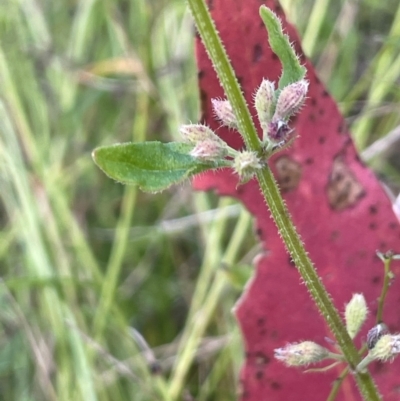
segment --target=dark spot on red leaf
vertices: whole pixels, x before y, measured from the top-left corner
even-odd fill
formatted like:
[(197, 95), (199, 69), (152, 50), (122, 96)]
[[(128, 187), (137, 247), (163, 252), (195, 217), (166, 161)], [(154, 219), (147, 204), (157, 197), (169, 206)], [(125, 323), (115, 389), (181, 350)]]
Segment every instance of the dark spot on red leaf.
[(392, 222), (390, 223), (389, 224), (389, 228), (393, 230), (397, 229), (399, 225), (397, 222)]
[(317, 104), (317, 100), (314, 98), (311, 99), (311, 104), (312, 106), (316, 106)]
[(199, 72), (198, 70), (198, 78), (199, 80), (204, 79), (202, 78), (206, 75), (205, 74), (204, 70), (200, 70)]
[(305, 164), (310, 165), (314, 163), (314, 159), (312, 157), (308, 157), (305, 161)]
[(244, 191), (243, 186), (239, 186), (237, 189), (237, 192), (239, 195), (243, 193)]
[(312, 113), (310, 113), (309, 118), (309, 119), (311, 122), (315, 122), (316, 119), (314, 114)]
[(255, 63), (259, 62), (261, 59), (263, 54), (263, 50), (261, 44), (258, 43), (254, 45), (253, 50), (253, 56), (252, 61)]
[(279, 390), (281, 389), (281, 385), (277, 382), (275, 381), (271, 383), (271, 388), (274, 390)]
[(272, 53), (272, 58), (273, 62), (278, 61), (276, 60), (280, 60), (279, 59), (275, 53)]
[(393, 386), (392, 388), (393, 392), (400, 394), (400, 386)]
[(263, 326), (265, 323), (265, 318), (263, 317), (259, 318), (257, 320), (257, 325), (259, 326)]
[(300, 181), (302, 172), (301, 165), (290, 157), (285, 155), (279, 158), (275, 161), (276, 173), (278, 182), (282, 191), (286, 192), (295, 189), (298, 185)]
[(332, 232), (330, 236), (331, 240), (334, 241), (338, 239), (340, 235), (340, 232), (336, 230)]
[(384, 371), (388, 369), (387, 364), (388, 363), (384, 363), (377, 361), (379, 362), (375, 362), (375, 367), (374, 372), (375, 374), (379, 374), (380, 371)]
[(262, 352), (260, 351), (256, 353), (255, 360), (256, 365), (260, 366), (265, 365), (266, 365), (270, 362), (270, 358)]
[(207, 110), (208, 95), (207, 94), (204, 90), (200, 90), (200, 97), (201, 109), (203, 112), (202, 121), (204, 117), (205, 110)]
[(377, 228), (377, 224), (375, 222), (371, 222), (370, 224), (369, 222), (369, 229), (374, 230), (378, 229)]
[(318, 112), (320, 116), (323, 116), (325, 114), (325, 110), (321, 108)]
[(261, 228), (260, 227), (256, 227), (258, 228), (255, 230), (256, 235), (261, 239), (263, 238), (263, 232)]
[(278, 332), (275, 330), (273, 330), (270, 336), (272, 339), (275, 339), (279, 337)]
[(340, 156), (334, 160), (331, 172), (328, 178), (327, 193), (330, 206), (336, 210), (342, 210), (355, 205), (365, 194), (363, 187), (350, 169)]
[(326, 138), (324, 137), (319, 137), (318, 141), (320, 144), (324, 144), (326, 140)]
[(260, 370), (259, 369), (256, 373), (256, 378), (257, 380), (261, 380), (263, 378), (264, 374), (264, 372)]
[(325, 97), (329, 97), (329, 93), (325, 90), (322, 92), (322, 96)]
[(373, 276), (372, 283), (375, 284), (379, 284), (381, 281), (381, 276), (375, 276), (374, 278)]
[(377, 214), (378, 210), (377, 206), (375, 205), (370, 205), (369, 210), (370, 214), (375, 215)]
[(214, 8), (214, 0), (207, 0), (208, 7), (211, 12)]

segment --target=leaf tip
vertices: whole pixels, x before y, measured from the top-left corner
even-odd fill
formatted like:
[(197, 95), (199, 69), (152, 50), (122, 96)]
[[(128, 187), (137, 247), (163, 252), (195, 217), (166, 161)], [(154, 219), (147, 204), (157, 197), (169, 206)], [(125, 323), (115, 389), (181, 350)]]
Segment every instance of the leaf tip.
[(100, 148), (96, 148), (92, 151), (91, 156), (94, 162), (98, 165), (98, 152)]

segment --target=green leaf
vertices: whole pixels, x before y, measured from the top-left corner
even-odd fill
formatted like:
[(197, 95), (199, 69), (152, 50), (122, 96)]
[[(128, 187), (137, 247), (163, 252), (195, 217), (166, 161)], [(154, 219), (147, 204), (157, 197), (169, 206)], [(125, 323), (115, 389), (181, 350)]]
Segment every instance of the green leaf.
[(166, 143), (156, 142), (144, 142), (142, 143), (134, 143), (118, 144), (111, 146), (101, 147), (94, 150), (92, 155), (95, 162), (109, 177), (124, 184), (138, 185), (140, 189), (146, 192), (157, 192), (165, 189), (174, 184), (177, 184), (190, 177), (206, 170), (229, 166), (231, 164), (228, 160), (223, 160), (216, 162), (208, 162), (192, 157), (189, 153), (195, 145), (177, 142)]
[(260, 15), (265, 25), (268, 32), (268, 38), (271, 48), (281, 61), (283, 69), (283, 72), (279, 81), (279, 90), (292, 83), (302, 80), (306, 73), (306, 68), (301, 65), (287, 35), (283, 33), (280, 19), (269, 9), (265, 6), (260, 6)]

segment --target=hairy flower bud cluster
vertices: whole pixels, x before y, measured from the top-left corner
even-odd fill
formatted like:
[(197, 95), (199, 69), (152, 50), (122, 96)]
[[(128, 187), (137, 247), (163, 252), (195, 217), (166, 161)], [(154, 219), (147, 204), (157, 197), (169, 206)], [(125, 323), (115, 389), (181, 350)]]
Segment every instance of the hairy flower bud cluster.
[[(324, 347), (311, 341), (305, 341), (303, 342), (289, 344), (283, 348), (275, 349), (275, 358), (283, 362), (289, 366), (299, 366), (306, 365), (328, 359), (335, 359), (339, 361), (343, 361), (343, 355), (331, 352)], [(363, 294), (353, 294), (352, 299), (345, 305), (345, 316), (346, 328), (351, 338), (354, 338), (357, 334), (368, 316), (368, 308)], [(371, 333), (371, 337), (370, 341), (380, 341), (379, 336), (383, 336), (385, 327), (382, 323), (379, 328), (375, 328), (374, 334)], [(365, 359), (364, 365), (360, 364), (360, 369), (364, 370), (367, 365), (375, 356), (368, 355)], [(400, 345), (391, 343), (391, 351), (400, 349)], [(390, 347), (386, 345), (388, 349)], [(333, 367), (333, 365), (327, 368)]]
[(366, 372), (367, 366), (373, 361), (378, 360), (383, 362), (387, 361), (391, 361), (400, 354), (400, 334), (394, 334), (394, 335), (386, 333), (380, 336), (375, 345), (369, 352), (365, 358), (360, 362), (356, 369), (357, 371), (362, 373)]
[[(244, 183), (250, 180), (254, 175), (258, 169), (262, 168), (262, 164), (256, 152), (248, 151), (239, 152), (231, 148), (220, 138), (216, 135), (212, 129), (207, 126), (200, 124), (192, 124), (188, 125), (184, 125), (180, 127), (180, 133), (186, 143), (195, 144), (194, 148), (190, 151), (190, 155), (196, 158), (206, 161), (216, 161), (224, 159), (228, 157), (232, 158), (231, 163), (234, 170), (240, 177), (240, 183)], [(213, 103), (214, 110), (219, 119), (224, 122), (224, 124), (232, 127), (236, 125), (236, 121), (230, 103), (226, 100), (215, 100), (214, 98)]]
[[(202, 160), (215, 162), (227, 158), (240, 178), (240, 182), (244, 183), (251, 179), (262, 166), (265, 159), (275, 151), (289, 142), (291, 130), (288, 125), (289, 118), (298, 111), (304, 102), (309, 84), (305, 79), (288, 85), (279, 91), (275, 90), (275, 84), (269, 80), (263, 79), (255, 94), (254, 101), (260, 123), (263, 130), (263, 139), (262, 148), (258, 154), (252, 151), (239, 152), (231, 148), (206, 125), (198, 124), (183, 125), (180, 129), (180, 133), (185, 142), (195, 145), (189, 155)], [(226, 127), (238, 129), (238, 122), (230, 102), (225, 99), (212, 99), (212, 108), (217, 119)]]
[(354, 294), (352, 298), (345, 308), (345, 317), (346, 327), (347, 331), (352, 339), (357, 335), (362, 326), (365, 321), (368, 314), (368, 310), (365, 298), (364, 298), (363, 294)]
[(383, 361), (391, 360), (400, 353), (400, 334), (390, 335), (392, 334), (383, 334), (377, 342), (374, 348), (370, 352), (371, 356), (375, 359)]
[(275, 100), (276, 93), (273, 83), (267, 80), (263, 80), (255, 95), (255, 106), (260, 124), (263, 131), (263, 140), (267, 143), (279, 144), (287, 142), (290, 137), (291, 130), (288, 125), (289, 118), (297, 113), (305, 101), (308, 88), (308, 82), (304, 79), (288, 85), (282, 89), (276, 101)]
[(284, 348), (279, 348), (274, 350), (274, 354), (275, 358), (283, 362), (288, 366), (305, 366), (314, 363), (319, 362), (325, 359), (330, 358), (332, 354), (327, 349), (323, 347), (318, 344), (311, 341), (303, 341), (305, 342), (287, 344)]

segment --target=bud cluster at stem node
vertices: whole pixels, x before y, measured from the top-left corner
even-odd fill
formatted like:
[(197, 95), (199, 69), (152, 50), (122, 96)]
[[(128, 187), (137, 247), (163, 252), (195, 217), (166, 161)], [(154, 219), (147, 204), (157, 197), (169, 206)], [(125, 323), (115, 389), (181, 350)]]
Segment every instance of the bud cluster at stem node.
[(258, 118), (263, 132), (263, 140), (266, 145), (271, 144), (284, 144), (290, 140), (292, 131), (288, 124), (289, 119), (296, 114), (304, 103), (308, 89), (308, 81), (303, 79), (299, 81), (289, 84), (280, 91), (275, 91), (274, 83), (264, 79), (255, 94), (254, 100)]

